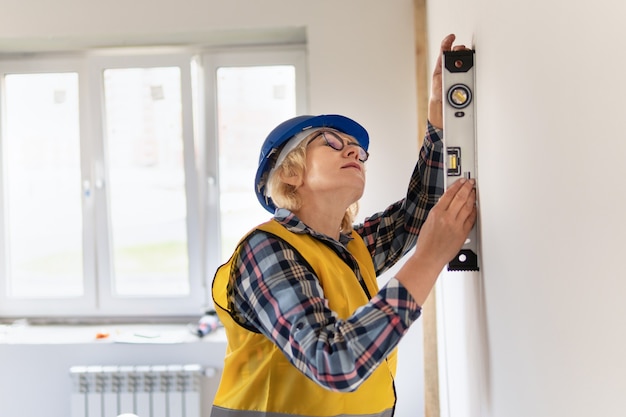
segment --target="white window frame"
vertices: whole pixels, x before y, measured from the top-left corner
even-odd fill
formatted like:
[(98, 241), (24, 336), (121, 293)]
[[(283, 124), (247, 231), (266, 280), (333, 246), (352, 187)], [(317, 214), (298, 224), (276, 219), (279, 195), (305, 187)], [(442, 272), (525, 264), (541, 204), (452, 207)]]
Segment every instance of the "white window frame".
[[(296, 114), (306, 114), (308, 107), (307, 87), (308, 83), (306, 68), (307, 64), (306, 53), (302, 47), (293, 47), (288, 49), (284, 48), (244, 49), (236, 51), (214, 51), (202, 55), (202, 66), (204, 70), (205, 97), (217, 97), (217, 70), (222, 67), (239, 67), (289, 65), (294, 65), (296, 73)], [(207, 147), (204, 151), (203, 181), (200, 188), (200, 193), (204, 198), (205, 236), (204, 251), (206, 261), (205, 268), (208, 273), (207, 280), (209, 289), (215, 272), (222, 262), (221, 243), (221, 235), (210, 231), (220, 231), (220, 215), (219, 162), (217, 112), (214, 100), (204, 106), (205, 110), (204, 119), (207, 123), (204, 127)], [(208, 305), (213, 306), (211, 298)]]
[[(220, 263), (220, 214), (216, 92), (216, 74), (219, 67), (263, 66), (270, 65), (292, 65), (296, 68), (297, 114), (307, 113), (307, 86), (306, 53), (303, 45), (288, 46), (194, 50), (185, 48), (112, 50), (53, 56), (43, 55), (21, 59), (0, 60), (0, 114), (4, 114), (4, 75), (12, 73), (37, 73), (76, 72), (79, 77), (81, 168), (83, 195), (83, 232), (84, 296), (75, 298), (17, 299), (9, 298), (6, 292), (5, 271), (0, 269), (0, 317), (56, 318), (119, 317), (142, 318), (188, 316), (195, 316), (212, 307), (210, 288), (214, 274)], [(150, 67), (178, 66), (181, 70), (181, 87), (183, 111), (183, 134), (186, 184), (190, 295), (183, 297), (113, 297), (110, 264), (97, 259), (110, 259), (109, 224), (107, 201), (104, 118), (104, 95), (102, 75), (104, 69)], [(5, 265), (6, 241), (3, 182), (4, 175), (0, 170), (0, 265)], [(0, 119), (0, 168), (5, 169), (2, 165), (2, 139), (5, 122)], [(199, 64), (198, 78), (192, 78), (192, 62)]]
[[(78, 74), (79, 83), (79, 118), (81, 141), (81, 148), (85, 145), (83, 138), (85, 134), (85, 127), (84, 112), (80, 111), (86, 97), (86, 74), (83, 60), (79, 57), (68, 56), (64, 57), (42, 58), (38, 57), (19, 60), (0, 60), (0, 113), (3, 117), (0, 121), (0, 164), (2, 168), (0, 179), (0, 252), (0, 315), (15, 316), (36, 316), (73, 315), (79, 312), (85, 315), (91, 314), (94, 304), (96, 289), (94, 285), (95, 275), (95, 244), (93, 230), (89, 225), (93, 220), (93, 210), (89, 210), (89, 202), (83, 198), (83, 259), (84, 293), (83, 297), (51, 298), (40, 299), (36, 298), (18, 299), (8, 297), (7, 291), (6, 275), (7, 232), (5, 224), (7, 220), (4, 188), (5, 171), (2, 138), (6, 136), (6, 120), (4, 119), (6, 102), (5, 91), (5, 76), (9, 74), (66, 73), (70, 72)], [(90, 172), (85, 152), (81, 149), (80, 164), (83, 177), (85, 172)]]
[[(109, 181), (107, 176), (105, 151), (106, 133), (102, 123), (106, 118), (104, 107), (103, 73), (105, 69), (164, 67), (179, 67), (181, 75), (182, 124), (187, 214), (187, 238), (189, 262), (189, 277), (190, 291), (188, 296), (168, 297), (114, 297), (111, 279), (98, 279), (99, 309), (104, 315), (114, 315), (122, 310), (126, 315), (139, 315), (143, 314), (162, 315), (195, 314), (201, 313), (203, 301), (202, 267), (200, 244), (200, 236), (197, 225), (201, 223), (198, 209), (197, 174), (194, 153), (194, 140), (192, 108), (191, 61), (194, 55), (187, 53), (175, 54), (171, 53), (163, 54), (146, 53), (129, 56), (125, 54), (98, 55), (88, 60), (89, 66), (92, 120), (99, 122), (90, 124), (97, 129), (93, 133), (94, 138), (92, 194), (95, 198), (97, 255), (97, 259), (111, 259), (111, 242), (108, 241), (110, 226), (109, 222), (107, 185)], [(111, 262), (99, 262), (97, 270), (98, 277), (112, 277)]]

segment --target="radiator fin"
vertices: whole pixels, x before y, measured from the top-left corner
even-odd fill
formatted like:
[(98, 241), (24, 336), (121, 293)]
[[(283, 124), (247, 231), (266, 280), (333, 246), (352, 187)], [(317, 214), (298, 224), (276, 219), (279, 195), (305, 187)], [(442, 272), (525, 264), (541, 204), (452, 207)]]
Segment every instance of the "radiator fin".
[(123, 366), (74, 366), (69, 369), (72, 382), (71, 407), (71, 417), (114, 417), (124, 413), (132, 413), (142, 417), (201, 417), (201, 381), (203, 377), (215, 375), (215, 370), (205, 368), (196, 364), (181, 365)]

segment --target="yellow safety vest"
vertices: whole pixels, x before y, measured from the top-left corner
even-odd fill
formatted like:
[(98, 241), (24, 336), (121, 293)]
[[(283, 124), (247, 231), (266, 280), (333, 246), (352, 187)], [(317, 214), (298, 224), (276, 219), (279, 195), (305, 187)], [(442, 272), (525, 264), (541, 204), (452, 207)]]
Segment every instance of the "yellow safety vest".
[[(393, 383), (396, 365), (396, 350), (392, 352), (384, 362), (353, 392), (346, 393), (330, 391), (313, 382), (291, 364), (280, 350), (266, 336), (245, 328), (232, 319), (228, 311), (227, 289), (231, 276), (232, 258), (218, 269), (214, 278), (212, 291), (217, 313), (225, 329), (228, 341), (223, 372), (212, 410), (211, 417), (272, 417), (295, 416), (320, 417), (343, 416), (392, 417), (396, 398)], [(342, 319), (346, 319), (369, 300), (351, 268), (327, 245), (307, 234), (294, 234), (276, 221), (272, 220), (256, 228), (281, 238), (289, 244), (308, 261), (318, 278), (331, 309)], [(379, 290), (371, 257), (361, 237), (353, 232), (353, 239), (346, 246), (356, 260), (369, 293), (375, 295)]]

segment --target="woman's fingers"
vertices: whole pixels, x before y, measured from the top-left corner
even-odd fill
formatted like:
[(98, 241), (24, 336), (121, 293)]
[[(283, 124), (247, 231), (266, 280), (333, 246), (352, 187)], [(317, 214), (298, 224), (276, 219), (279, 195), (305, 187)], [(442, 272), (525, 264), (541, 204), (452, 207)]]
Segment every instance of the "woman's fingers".
[[(475, 206), (476, 197), (475, 190), (475, 180), (464, 180), (458, 190), (455, 194), (448, 208), (448, 209), (457, 219), (460, 215), (463, 218), (467, 217)], [(461, 182), (462, 180), (456, 181)]]
[(477, 216), (476, 207), (476, 193), (474, 180), (468, 180), (463, 178), (450, 185), (433, 210), (437, 210), (440, 216), (449, 218), (451, 222), (459, 222), (463, 231), (468, 233), (475, 221)]
[(449, 51), (451, 48), (453, 43), (456, 38), (455, 34), (449, 34), (442, 40), (440, 48), (441, 54), (445, 51)]
[(463, 178), (456, 181), (449, 186), (443, 195), (440, 199), (437, 205), (443, 209), (448, 210), (450, 206), (453, 202), (457, 194), (465, 187), (466, 189), (464, 193), (459, 198), (467, 197), (468, 191), (474, 187), (474, 180), (468, 180)]

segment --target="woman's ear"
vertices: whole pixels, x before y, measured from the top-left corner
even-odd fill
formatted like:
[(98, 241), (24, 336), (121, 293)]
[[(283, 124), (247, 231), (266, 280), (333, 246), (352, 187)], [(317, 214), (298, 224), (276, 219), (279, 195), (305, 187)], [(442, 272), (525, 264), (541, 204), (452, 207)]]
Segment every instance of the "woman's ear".
[(279, 173), (279, 178), (281, 182), (285, 183), (294, 187), (297, 188), (302, 184), (302, 176), (296, 174), (292, 172), (287, 172), (287, 170), (283, 169), (281, 169)]

